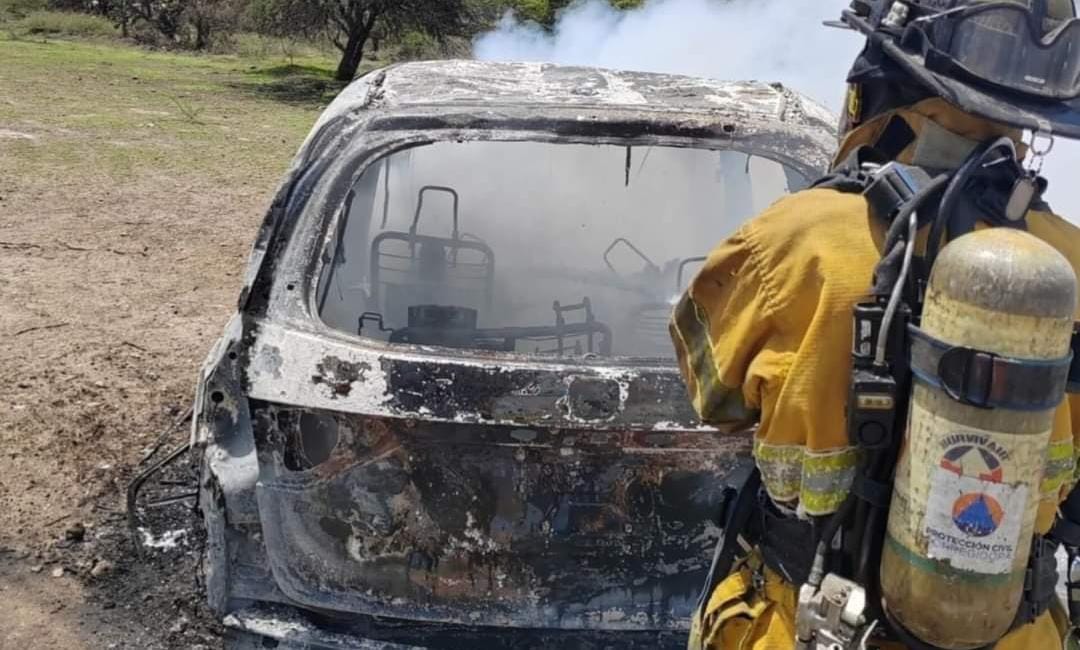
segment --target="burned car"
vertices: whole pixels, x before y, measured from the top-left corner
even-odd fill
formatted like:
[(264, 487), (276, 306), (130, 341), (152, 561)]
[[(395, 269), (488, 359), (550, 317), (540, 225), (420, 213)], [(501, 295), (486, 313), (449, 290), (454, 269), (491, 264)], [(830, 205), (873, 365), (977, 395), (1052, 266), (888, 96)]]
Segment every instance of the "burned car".
[(204, 564), (209, 602), (227, 625), (234, 648), (680, 647), (719, 532), (714, 522), (720, 480), (748, 450), (749, 436), (701, 427), (688, 403), (666, 330), (671, 304), (712, 246), (755, 211), (823, 172), (836, 136), (828, 112), (783, 86), (545, 65), (446, 61), (397, 65), (358, 79), (327, 109), (295, 160), (258, 234), (237, 313), (205, 364), (196, 398), (192, 448), (201, 463), (199, 503), (208, 535)]

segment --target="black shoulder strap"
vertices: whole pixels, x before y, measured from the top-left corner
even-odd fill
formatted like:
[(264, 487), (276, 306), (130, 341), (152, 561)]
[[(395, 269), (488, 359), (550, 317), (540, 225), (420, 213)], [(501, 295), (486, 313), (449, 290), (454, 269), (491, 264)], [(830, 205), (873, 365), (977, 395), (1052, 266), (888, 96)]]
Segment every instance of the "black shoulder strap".
[(922, 187), (929, 183), (931, 177), (927, 171), (919, 167), (891, 161), (876, 147), (863, 146), (856, 149), (829, 174), (814, 182), (811, 187), (834, 189), (841, 192), (865, 194), (873, 214), (888, 224), (901, 207), (915, 196)]
[(874, 176), (866, 170), (866, 163), (883, 164), (887, 162), (873, 147), (863, 146), (856, 149), (844, 160), (838, 164), (826, 175), (811, 184), (810, 188), (833, 189), (845, 193), (863, 193), (872, 181)]

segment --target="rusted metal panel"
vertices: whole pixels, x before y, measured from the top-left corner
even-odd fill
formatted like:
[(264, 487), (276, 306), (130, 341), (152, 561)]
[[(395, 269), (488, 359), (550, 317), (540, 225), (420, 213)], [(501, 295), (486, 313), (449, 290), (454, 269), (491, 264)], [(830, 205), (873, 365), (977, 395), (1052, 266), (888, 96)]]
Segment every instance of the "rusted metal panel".
[[(260, 470), (258, 500), (268, 559), (279, 587), (292, 599), (309, 607), (450, 623), (534, 627), (655, 630), (684, 628), (718, 531), (711, 522), (718, 483), (737, 456), (750, 452), (748, 435), (727, 436), (697, 424), (674, 367), (602, 361), (573, 365), (482, 355), (466, 359), (442, 351), (379, 352), (333, 338), (297, 333), (294, 328), (263, 323), (252, 343), (246, 385)], [(334, 453), (309, 467), (302, 451), (305, 431), (316, 439), (332, 428)]]
[[(517, 426), (484, 426), (413, 419), (373, 418), (256, 402), (251, 407), (260, 466), (259, 502), (271, 565), (284, 593), (307, 606), (431, 621), (530, 628), (667, 629), (684, 627), (702, 580), (717, 532), (713, 524), (719, 480), (740, 450), (746, 452), (746, 436), (725, 436), (709, 431), (592, 430)], [(330, 438), (334, 452), (321, 454)]]

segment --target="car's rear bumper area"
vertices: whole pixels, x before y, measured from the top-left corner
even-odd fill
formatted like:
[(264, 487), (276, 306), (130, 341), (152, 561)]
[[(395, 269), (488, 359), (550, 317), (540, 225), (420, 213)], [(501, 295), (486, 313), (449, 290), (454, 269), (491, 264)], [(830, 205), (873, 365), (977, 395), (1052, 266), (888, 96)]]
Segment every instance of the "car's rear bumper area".
[(526, 630), (513, 628), (451, 627), (404, 621), (386, 622), (367, 620), (354, 624), (339, 624), (320, 621), (298, 609), (277, 605), (256, 605), (228, 614), (223, 620), (227, 630), (225, 648), (229, 650), (263, 650), (267, 648), (282, 650), (442, 650), (466, 648), (470, 650), (490, 650), (527, 649), (550, 650), (569, 648), (588, 650), (600, 650), (605, 648), (679, 650), (686, 647), (686, 633), (671, 631), (646, 632)]
[(282, 650), (417, 650), (427, 647), (368, 639), (352, 633), (332, 631), (324, 628), (295, 609), (283, 606), (255, 606), (227, 615), (223, 621), (227, 629), (225, 648), (229, 650), (263, 650), (267, 648)]

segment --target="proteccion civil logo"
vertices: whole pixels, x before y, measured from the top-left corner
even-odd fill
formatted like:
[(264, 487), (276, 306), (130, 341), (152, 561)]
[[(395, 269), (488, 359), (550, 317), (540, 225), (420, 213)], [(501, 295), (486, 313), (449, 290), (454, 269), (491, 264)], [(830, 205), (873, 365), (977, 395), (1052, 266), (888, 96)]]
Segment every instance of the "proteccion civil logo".
[(993, 533), (1000, 525), (1004, 515), (1004, 510), (1000, 503), (991, 495), (980, 492), (964, 494), (955, 501), (952, 508), (952, 519), (957, 528), (964, 533), (976, 537), (985, 537)]
[(970, 431), (953, 433), (945, 438), (938, 466), (933, 468), (923, 529), (929, 555), (939, 560), (947, 561), (954, 569), (984, 574), (1003, 574), (1011, 571), (1027, 501), (1028, 485), (1009, 483), (1018, 479), (1010, 463), (1010, 451), (984, 432)]
[[(996, 484), (1003, 481), (1003, 459), (1008, 457), (1008, 452), (984, 435), (969, 433), (957, 433), (946, 438), (944, 442), (946, 449), (940, 462), (940, 467), (960, 477), (969, 477)], [(984, 537), (993, 533), (1000, 525), (1005, 511), (999, 501), (984, 491), (963, 493), (953, 502), (951, 511), (953, 522), (962, 533), (975, 537)]]

